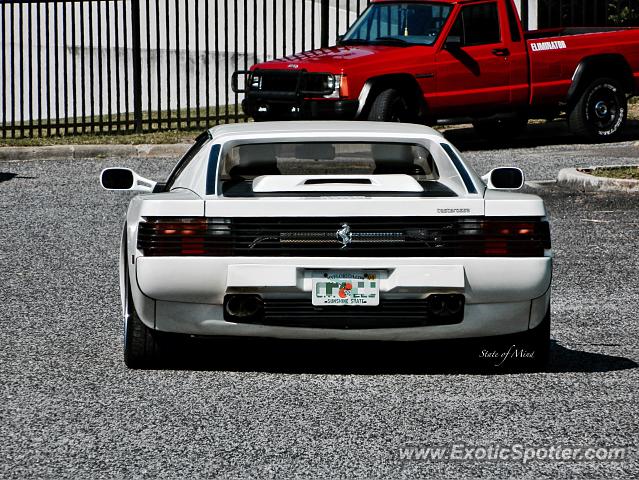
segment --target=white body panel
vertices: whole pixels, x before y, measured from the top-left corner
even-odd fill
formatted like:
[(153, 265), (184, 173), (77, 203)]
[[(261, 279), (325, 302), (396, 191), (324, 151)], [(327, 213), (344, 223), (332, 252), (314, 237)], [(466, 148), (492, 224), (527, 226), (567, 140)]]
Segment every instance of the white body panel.
[(311, 282), (303, 275), (306, 271), (327, 269), (344, 270), (370, 270), (381, 271), (386, 274), (380, 279), (380, 290), (381, 294), (403, 294), (422, 297), (439, 289), (464, 292), (467, 303), (493, 303), (529, 300), (543, 295), (550, 285), (550, 258), (410, 258), (306, 258), (302, 257), (284, 258), (234, 257), (140, 257), (136, 263), (137, 282), (145, 296), (160, 300), (201, 303), (221, 303), (225, 294), (235, 288), (280, 296), (295, 294), (310, 296)]
[(343, 210), (346, 201), (348, 203), (348, 216), (359, 217), (394, 216), (399, 217), (418, 216), (459, 216), (460, 212), (468, 216), (484, 216), (484, 200), (480, 198), (469, 198), (465, 199), (453, 198), (415, 198), (393, 197), (367, 197), (363, 195), (360, 197), (351, 196), (345, 197), (336, 196), (326, 197), (297, 197), (239, 198), (227, 199), (221, 198), (207, 199), (205, 209), (207, 217), (317, 217), (327, 216), (321, 212), (333, 212), (337, 213)]
[[(488, 190), (475, 172), (463, 165), (457, 167), (439, 146), (447, 141), (428, 127), (368, 122), (287, 122), (222, 126), (211, 130), (212, 138), (183, 171), (170, 192), (139, 195), (132, 200), (127, 215), (126, 245), (121, 256), (121, 268), (128, 267), (133, 302), (140, 317), (147, 326), (163, 331), (199, 335), (226, 335), (301, 338), (381, 340), (415, 340), (475, 337), (521, 332), (537, 325), (546, 314), (549, 305), (552, 261), (550, 250), (542, 257), (526, 258), (474, 257), (290, 257), (167, 256), (146, 257), (137, 248), (138, 223), (147, 217), (278, 218), (311, 217), (386, 217), (546, 217), (543, 200), (534, 195)], [(440, 174), (440, 181), (458, 196), (437, 198), (394, 196), (393, 191), (418, 192), (423, 189), (412, 177), (404, 175), (371, 175), (371, 180), (381, 191), (394, 190), (383, 196), (372, 196), (365, 192), (340, 196), (340, 190), (352, 192), (357, 189), (350, 184), (320, 189), (332, 193), (321, 196), (304, 196), (316, 187), (303, 183), (316, 175), (258, 177), (254, 182), (256, 192), (293, 191), (295, 196), (259, 196), (251, 198), (229, 198), (210, 191), (212, 178), (217, 182), (216, 172), (207, 171), (214, 144), (235, 145), (242, 142), (292, 140), (324, 140), (395, 141), (404, 139), (430, 146)], [(379, 289), (380, 299), (417, 299), (436, 293), (464, 294), (465, 304), (463, 321), (459, 324), (404, 328), (378, 328), (357, 330), (289, 327), (241, 324), (225, 321), (222, 303), (228, 293), (255, 293), (267, 298), (311, 299), (311, 271), (328, 269), (342, 270), (374, 270), (380, 273)]]
[[(424, 190), (415, 179), (408, 175), (394, 174), (390, 175), (342, 175), (338, 178), (343, 182), (329, 182), (336, 177), (332, 175), (269, 175), (261, 176), (253, 180), (253, 191), (258, 193), (267, 192), (343, 192), (347, 187), (350, 192), (356, 191), (363, 192), (423, 192)], [(368, 184), (356, 183), (363, 180), (369, 182)], [(313, 181), (322, 181), (322, 183), (309, 183)], [(350, 179), (353, 183), (347, 183)]]

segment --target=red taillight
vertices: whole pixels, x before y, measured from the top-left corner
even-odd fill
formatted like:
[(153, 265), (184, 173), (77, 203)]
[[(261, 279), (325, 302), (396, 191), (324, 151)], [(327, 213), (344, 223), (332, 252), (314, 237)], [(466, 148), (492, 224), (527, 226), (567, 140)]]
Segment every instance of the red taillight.
[(536, 220), (524, 221), (513, 219), (491, 219), (487, 218), (481, 222), (481, 228), (483, 239), (483, 247), (480, 253), (487, 256), (543, 256), (545, 249), (550, 249), (550, 235), (548, 221)]
[(230, 226), (227, 220), (211, 218), (171, 218), (156, 217), (140, 223), (138, 235), (138, 248), (143, 251), (145, 256), (201, 256), (208, 255), (215, 256), (230, 255), (232, 250), (230, 240)]

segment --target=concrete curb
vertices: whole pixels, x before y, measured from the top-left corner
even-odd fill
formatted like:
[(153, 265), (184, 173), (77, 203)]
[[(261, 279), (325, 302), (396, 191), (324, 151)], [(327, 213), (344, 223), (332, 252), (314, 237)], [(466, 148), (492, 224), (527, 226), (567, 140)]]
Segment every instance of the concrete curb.
[[(639, 180), (617, 179), (612, 178), (600, 177), (586, 173), (575, 168), (567, 168), (560, 170), (556, 181), (560, 185), (569, 187), (584, 191), (612, 191), (639, 192)], [(627, 167), (627, 165), (613, 165), (609, 166), (596, 166), (580, 169), (590, 171), (599, 168), (622, 167)]]
[(129, 145), (64, 145), (29, 147), (0, 147), (0, 161), (48, 160), (70, 160), (100, 158), (136, 158), (140, 159), (149, 158), (180, 158), (192, 145), (184, 142), (179, 144), (151, 144)]

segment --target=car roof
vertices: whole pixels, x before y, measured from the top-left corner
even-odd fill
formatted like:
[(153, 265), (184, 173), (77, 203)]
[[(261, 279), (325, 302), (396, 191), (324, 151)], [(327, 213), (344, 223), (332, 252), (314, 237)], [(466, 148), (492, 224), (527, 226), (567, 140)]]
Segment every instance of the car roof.
[(407, 136), (422, 137), (428, 137), (432, 140), (441, 141), (445, 138), (437, 131), (427, 126), (414, 124), (381, 122), (357, 121), (282, 121), (280, 122), (258, 122), (227, 124), (214, 127), (209, 130), (212, 137), (246, 137), (247, 135), (266, 136), (270, 134), (289, 134), (293, 136), (300, 134), (310, 133), (331, 136), (331, 134), (359, 136), (366, 138), (377, 137), (387, 138), (395, 135), (406, 138)]

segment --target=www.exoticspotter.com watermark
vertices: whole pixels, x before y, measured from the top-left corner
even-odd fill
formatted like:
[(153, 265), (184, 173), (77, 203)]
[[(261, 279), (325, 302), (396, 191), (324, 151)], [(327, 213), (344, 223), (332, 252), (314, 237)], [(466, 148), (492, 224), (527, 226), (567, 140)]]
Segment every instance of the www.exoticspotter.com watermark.
[(525, 463), (539, 461), (573, 462), (578, 461), (598, 462), (609, 461), (621, 461), (627, 458), (628, 447), (578, 446), (551, 445), (537, 446), (520, 444), (508, 445), (493, 444), (485, 446), (476, 446), (460, 443), (455, 443), (448, 445), (429, 446), (427, 445), (399, 447), (398, 452), (399, 460), (408, 461), (508, 461)]

